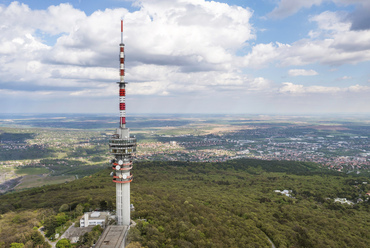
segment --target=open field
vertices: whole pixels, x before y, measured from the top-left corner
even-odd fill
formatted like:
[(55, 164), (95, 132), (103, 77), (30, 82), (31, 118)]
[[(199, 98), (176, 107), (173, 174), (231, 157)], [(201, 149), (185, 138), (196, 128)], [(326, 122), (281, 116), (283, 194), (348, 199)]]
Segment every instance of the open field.
[(23, 168), (25, 167), (22, 167), (15, 169), (15, 173), (22, 176), (25, 175), (33, 175), (48, 174), (49, 172), (49, 170), (45, 168), (41, 167), (29, 167)]
[(46, 185), (60, 184), (61, 183), (68, 182), (72, 181), (76, 179), (74, 176), (57, 176), (53, 177), (45, 175), (27, 175), (22, 178), (20, 182), (15, 188), (15, 190), (20, 190), (28, 188), (40, 187)]

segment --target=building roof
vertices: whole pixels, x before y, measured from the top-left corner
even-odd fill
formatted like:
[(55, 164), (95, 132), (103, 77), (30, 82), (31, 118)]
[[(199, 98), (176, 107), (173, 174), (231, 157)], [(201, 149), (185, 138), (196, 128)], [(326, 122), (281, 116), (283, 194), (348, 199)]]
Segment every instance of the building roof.
[[(88, 219), (91, 220), (105, 220), (105, 218), (110, 216), (110, 213), (108, 212), (101, 212), (96, 211), (92, 212), (85, 212), (85, 214), (88, 214)], [(83, 221), (85, 218), (85, 216), (83, 216)]]
[(97, 218), (100, 217), (100, 212), (92, 212), (90, 216), (93, 218)]
[(108, 226), (104, 231), (97, 243), (96, 242), (95, 248), (124, 248), (125, 241), (125, 237), (127, 233), (128, 229), (128, 226)]

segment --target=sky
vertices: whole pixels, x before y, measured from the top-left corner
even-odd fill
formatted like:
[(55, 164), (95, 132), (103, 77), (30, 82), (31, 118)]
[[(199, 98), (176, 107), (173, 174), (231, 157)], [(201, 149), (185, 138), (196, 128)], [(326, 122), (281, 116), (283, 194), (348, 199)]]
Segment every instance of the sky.
[(126, 107), (128, 115), (146, 113), (278, 114), (370, 114), (370, 14), (370, 0), (221, 0), (217, 1), (195, 0), (118, 0), (40, 1), (36, 0), (12, 1), (0, 0), (0, 113), (118, 113), (119, 50), (120, 36), (120, 19), (124, 21), (125, 62), (127, 87)]

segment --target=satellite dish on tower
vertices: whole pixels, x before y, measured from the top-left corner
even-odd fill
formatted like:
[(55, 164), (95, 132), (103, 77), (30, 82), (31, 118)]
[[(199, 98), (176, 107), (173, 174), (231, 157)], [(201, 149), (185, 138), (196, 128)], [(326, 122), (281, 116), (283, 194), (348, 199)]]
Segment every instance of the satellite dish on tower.
[(119, 165), (122, 165), (123, 163), (122, 159), (121, 161), (120, 159), (118, 162)]
[(120, 170), (121, 167), (118, 165), (116, 166), (116, 170)]
[(123, 179), (127, 179), (127, 175), (123, 175), (122, 177)]

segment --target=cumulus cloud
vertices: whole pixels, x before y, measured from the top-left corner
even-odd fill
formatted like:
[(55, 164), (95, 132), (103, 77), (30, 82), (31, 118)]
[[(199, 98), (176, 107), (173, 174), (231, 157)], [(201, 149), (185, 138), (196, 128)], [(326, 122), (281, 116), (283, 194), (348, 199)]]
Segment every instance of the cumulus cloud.
[[(70, 32), (72, 27), (73, 27), (80, 21), (86, 18), (86, 15), (81, 11), (73, 8), (73, 6), (69, 4), (61, 4), (57, 6), (52, 5), (47, 10), (32, 10), (25, 4), (17, 2), (13, 2), (9, 4), (9, 6), (0, 8), (0, 16), (1, 30), (7, 34), (6, 38), (10, 36), (16, 37), (20, 34), (32, 33), (37, 30), (53, 35), (59, 34), (63, 32)], [(66, 18), (67, 15), (70, 18)]]
[(317, 23), (318, 27), (321, 32), (341, 32), (348, 31), (351, 25), (347, 20), (347, 14), (344, 12), (337, 12), (325, 11), (318, 15), (314, 16), (310, 18), (310, 21), (315, 22)]
[(356, 63), (370, 59), (370, 30), (355, 31), (351, 30), (351, 24), (346, 17), (340, 12), (331, 12), (327, 11), (311, 18), (311, 21), (316, 22), (319, 28), (317, 31), (323, 40), (317, 41), (312, 41), (313, 44), (320, 45), (326, 51), (323, 51), (326, 58), (321, 59), (323, 63), (331, 63), (335, 64), (348, 63)]
[(370, 14), (369, 16), (370, 10), (370, 2), (367, 1), (367, 2), (362, 5), (358, 6), (354, 12), (349, 15), (349, 17), (352, 22), (351, 29), (354, 30), (369, 30), (370, 28)]
[(265, 66), (279, 58), (280, 54), (280, 48), (284, 46), (290, 46), (288, 45), (284, 45), (279, 43), (273, 44), (275, 43), (270, 43), (266, 44), (258, 44), (252, 47), (252, 51), (248, 54), (243, 57), (242, 60), (242, 64), (247, 67), (258, 68), (264, 67)]
[(276, 8), (270, 13), (269, 14), (270, 17), (277, 18), (284, 18), (291, 15), (296, 13), (297, 12), (302, 8), (309, 8), (313, 6), (314, 5), (319, 5), (325, 0), (309, 0), (311, 1), (303, 0), (281, 0)]
[[(147, 95), (151, 94), (156, 95), (174, 95), (178, 96), (186, 94), (190, 96), (199, 95), (213, 95), (218, 93), (225, 94), (235, 94), (236, 91), (239, 94), (247, 94), (256, 91), (268, 91), (271, 85), (270, 81), (262, 77), (255, 78), (243, 75), (236, 71), (224, 72), (213, 71), (203, 72), (193, 72), (185, 74), (179, 70), (175, 70), (170, 67), (151, 65), (148, 70), (143, 69), (140, 78), (133, 83), (128, 84), (128, 91), (130, 94), (141, 95)], [(141, 70), (147, 66), (141, 66), (135, 69)]]
[(284, 82), (278, 89), (279, 94), (280, 93), (293, 95), (312, 94), (329, 94), (342, 93), (346, 93), (351, 92), (349, 93), (364, 92), (370, 92), (370, 87), (368, 86), (355, 85), (353, 86), (341, 88), (340, 87), (336, 87), (314, 86), (306, 86), (299, 84), (294, 84), (290, 82)]
[[(332, 2), (338, 5), (350, 5), (357, 4), (355, 5), (360, 6), (359, 8), (360, 10), (362, 6), (367, 6), (369, 1), (365, 0), (308, 0), (310, 1), (304, 0), (280, 0), (277, 7), (274, 8), (273, 11), (268, 14), (269, 17), (276, 18), (284, 18), (294, 14), (297, 13), (300, 9), (305, 8), (310, 8), (315, 5), (318, 6), (326, 2)], [(359, 21), (360, 25), (367, 25), (363, 22), (367, 17), (368, 19), (368, 14), (366, 17), (365, 12), (365, 10), (360, 17), (357, 17)]]
[(228, 68), (233, 61), (235, 51), (243, 47), (245, 41), (255, 38), (253, 31), (249, 21), (252, 15), (252, 11), (239, 7), (216, 2), (196, 1), (140, 1), (140, 11), (125, 15), (125, 21), (127, 28), (128, 39), (126, 40), (131, 52), (127, 55), (140, 62), (157, 64), (178, 65), (189, 67), (195, 64), (200, 64), (204, 68), (220, 70)]
[[(0, 8), (1, 35), (0, 40), (1, 85), (6, 83), (9, 88), (14, 81), (14, 91), (23, 81), (34, 85), (33, 89), (67, 88), (72, 96), (92, 95), (100, 97), (100, 86), (117, 79), (118, 67), (117, 52), (119, 41), (119, 20), (123, 15), (125, 24), (124, 39), (126, 50), (127, 80), (132, 82), (132, 94), (158, 94), (166, 95), (190, 89), (197, 91), (209, 90), (210, 86), (236, 87), (236, 85), (248, 85), (252, 79), (234, 71), (237, 58), (236, 51), (244, 47), (246, 41), (255, 38), (253, 28), (249, 22), (253, 12), (246, 8), (215, 2), (186, 0), (182, 1), (144, 1), (133, 2), (139, 9), (130, 13), (127, 9), (109, 9), (95, 11), (90, 16), (68, 4), (51, 6), (45, 10), (32, 10), (27, 5), (16, 2)], [(54, 43), (43, 41), (45, 37), (53, 37)], [(191, 87), (184, 87), (179, 84), (189, 84), (189, 80)], [(108, 95), (113, 93), (108, 90)]]
[(295, 84), (288, 82), (286, 82), (282, 84), (283, 85), (279, 88), (279, 92), (282, 93), (294, 94), (313, 93), (335, 93), (341, 91), (341, 88), (337, 87), (314, 86), (307, 86)]
[(255, 67), (260, 68), (277, 62), (281, 66), (299, 66), (317, 63), (334, 66), (346, 64), (355, 64), (370, 60), (370, 30), (351, 30), (351, 23), (342, 12), (333, 12), (327, 11), (312, 17), (309, 20), (317, 24), (317, 29), (310, 31), (309, 35), (311, 38), (302, 39), (290, 44), (282, 44), (278, 42), (265, 44), (258, 44), (253, 47), (250, 53), (243, 57), (243, 65), (250, 67)]
[(353, 78), (350, 76), (344, 76), (337, 79), (340, 80), (348, 80)]
[[(309, 1), (305, 0), (280, 0), (277, 7), (276, 7), (266, 16), (273, 18), (285, 18), (296, 13), (303, 8), (310, 8), (315, 5), (318, 6), (324, 3), (331, 2), (339, 6), (343, 6), (354, 5), (356, 9), (351, 13), (347, 14), (341, 13), (345, 15), (349, 22), (350, 28), (352, 30), (370, 30), (370, 14), (369, 16), (370, 8), (370, 2), (367, 0), (313, 0)], [(330, 22), (326, 23), (329, 25), (334, 23)], [(311, 34), (314, 35), (314, 33)]]
[[(8, 96), (32, 99), (36, 96), (41, 99), (60, 99), (59, 103), (73, 99), (77, 103), (80, 98), (86, 101), (94, 101), (99, 98), (109, 103), (108, 97), (116, 96), (117, 90), (118, 69), (119, 19), (124, 16), (124, 42), (126, 46), (126, 78), (128, 95), (139, 98), (154, 96), (177, 99), (191, 97), (198, 100), (207, 99), (211, 102), (221, 105), (227, 110), (228, 99), (260, 99), (260, 96), (278, 93), (284, 96), (302, 94), (332, 94), (345, 91), (353, 93), (367, 91), (368, 88), (358, 85), (346, 88), (315, 86), (286, 83), (277, 88), (269, 75), (258, 75), (258, 69), (265, 67), (293, 66), (297, 68), (304, 65), (318, 63), (331, 65), (353, 64), (370, 60), (370, 34), (368, 30), (354, 27), (353, 16), (334, 12), (324, 12), (309, 19), (317, 24), (317, 28), (308, 33), (308, 38), (288, 44), (273, 42), (265, 44), (257, 43), (249, 48), (248, 43), (256, 38), (254, 28), (250, 22), (253, 12), (249, 9), (212, 1), (198, 0), (144, 0), (133, 2), (136, 8), (133, 12), (123, 8), (98, 10), (88, 15), (69, 4), (61, 4), (42, 10), (33, 10), (26, 5), (16, 2), (0, 7), (0, 101)], [(293, 13), (301, 8), (308, 8), (323, 1), (295, 1), (283, 0), (274, 13), (277, 17)], [(305, 76), (318, 74), (313, 70), (293, 69), (288, 71), (290, 76)], [(349, 0), (337, 0), (336, 3), (350, 4)], [(251, 49), (249, 53), (241, 53), (247, 49)], [(246, 101), (241, 100), (240, 109)], [(257, 75), (249, 75), (250, 71)], [(252, 100), (247, 105), (254, 104)]]
[(269, 91), (267, 90), (271, 89), (272, 83), (271, 81), (266, 79), (262, 77), (257, 77), (259, 78), (252, 79), (254, 80), (250, 82), (248, 86), (248, 90), (252, 91), (256, 90), (261, 91)]
[(359, 84), (352, 86), (348, 87), (348, 91), (351, 92), (364, 92), (368, 93), (370, 91), (370, 87), (368, 86), (357, 85)]
[(52, 47), (46, 44), (39, 35), (46, 33), (50, 35), (54, 35), (63, 32), (69, 32), (73, 24), (86, 17), (84, 13), (75, 9), (70, 4), (62, 4), (58, 6), (51, 6), (46, 10), (31, 10), (27, 5), (14, 2), (8, 6), (0, 8), (0, 28), (1, 32), (0, 43), (0, 53), (1, 57), (0, 61), (1, 65), (0, 74), (1, 79), (0, 84), (13, 82), (13, 89), (23, 90), (17, 84), (25, 82), (29, 84), (39, 85), (46, 84), (63, 85), (64, 81), (56, 82), (50, 78), (53, 69), (53, 66), (43, 62), (45, 57), (50, 57), (50, 52)]
[(292, 69), (288, 71), (289, 76), (311, 76), (318, 75), (318, 73), (314, 70), (297, 69)]

